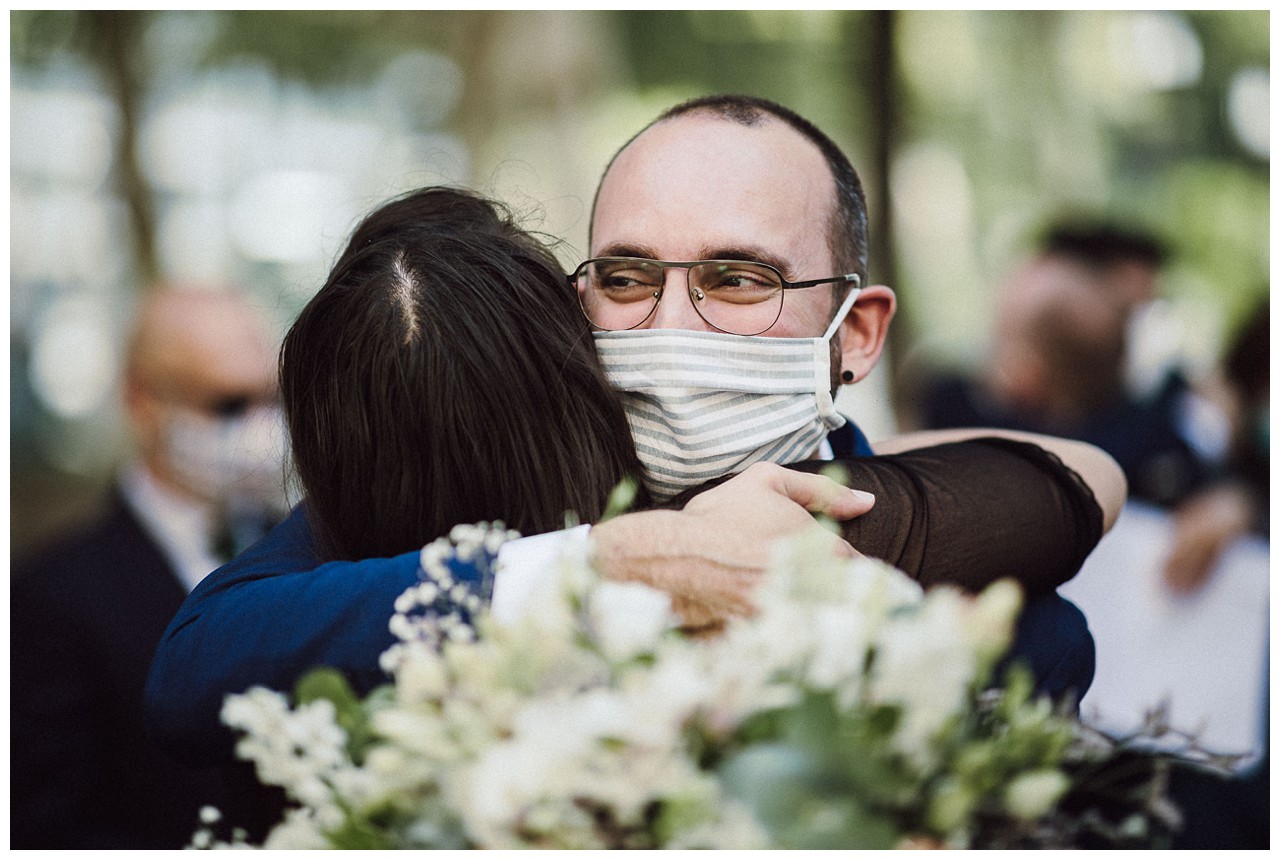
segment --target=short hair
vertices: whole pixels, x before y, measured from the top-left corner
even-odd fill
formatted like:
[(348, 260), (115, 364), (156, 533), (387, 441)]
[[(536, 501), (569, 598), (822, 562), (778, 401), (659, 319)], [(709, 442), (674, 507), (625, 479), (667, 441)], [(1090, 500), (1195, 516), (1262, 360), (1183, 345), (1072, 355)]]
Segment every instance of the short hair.
[(1048, 227), (1039, 244), (1043, 252), (1071, 259), (1094, 268), (1106, 268), (1123, 263), (1134, 262), (1159, 270), (1168, 261), (1169, 251), (1165, 244), (1154, 235), (1109, 224), (1061, 223)]
[(428, 187), (389, 202), (363, 219), (325, 282), (302, 311), (285, 338), (280, 357), (281, 394), (292, 445), (292, 459), (306, 495), (305, 507), (324, 557), (352, 559), (392, 555), (418, 548), (461, 523), (500, 520), (528, 535), (562, 528), (569, 510), (588, 522), (600, 518), (610, 490), (626, 476), (642, 474), (624, 413), (599, 364), (589, 326), (558, 263), (545, 246), (519, 228), (500, 205), (463, 190)]
[[(832, 175), (836, 196), (835, 207), (828, 220), (827, 239), (829, 250), (840, 273), (855, 272), (866, 282), (868, 233), (866, 201), (859, 176), (846, 155), (827, 135), (810, 122), (793, 111), (772, 101), (754, 96), (722, 94), (694, 98), (668, 109), (634, 135), (614, 154), (602, 175), (601, 184), (621, 152), (649, 128), (663, 121), (694, 113), (707, 113), (744, 126), (756, 126), (767, 116), (782, 121), (815, 145), (823, 156)], [(837, 285), (836, 290), (843, 293), (843, 285)], [(597, 186), (596, 201), (600, 194)]]

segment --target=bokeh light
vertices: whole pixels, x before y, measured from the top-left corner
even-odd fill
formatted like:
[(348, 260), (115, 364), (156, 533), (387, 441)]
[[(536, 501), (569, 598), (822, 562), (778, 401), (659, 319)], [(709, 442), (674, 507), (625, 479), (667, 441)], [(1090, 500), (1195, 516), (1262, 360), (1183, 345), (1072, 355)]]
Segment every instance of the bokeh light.
[(342, 232), (354, 214), (347, 188), (338, 176), (310, 171), (284, 170), (261, 173), (243, 184), (230, 203), (230, 229), (235, 245), (248, 259), (269, 262), (303, 262), (321, 256), (327, 239)]
[(1227, 112), (1231, 127), (1240, 143), (1255, 157), (1269, 160), (1270, 101), (1269, 90), (1269, 71), (1261, 68), (1246, 68), (1238, 72), (1231, 81), (1227, 102)]
[(108, 321), (110, 316), (100, 302), (86, 296), (70, 296), (58, 300), (49, 307), (33, 339), (30, 382), (38, 398), (56, 415), (70, 419), (92, 414), (113, 392), (112, 384), (118, 369), (117, 355)]
[(1199, 39), (1181, 14), (1174, 12), (1142, 11), (1118, 20), (1112, 32), (1112, 58), (1118, 67), (1129, 72), (1139, 81), (1154, 90), (1168, 90), (1191, 85), (1199, 81), (1203, 68), (1203, 49)]

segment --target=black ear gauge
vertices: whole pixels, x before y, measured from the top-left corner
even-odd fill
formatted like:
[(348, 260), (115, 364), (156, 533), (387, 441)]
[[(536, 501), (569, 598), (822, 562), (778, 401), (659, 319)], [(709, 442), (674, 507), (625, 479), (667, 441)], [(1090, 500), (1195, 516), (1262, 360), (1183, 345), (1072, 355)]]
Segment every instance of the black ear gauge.
[(841, 375), (842, 381), (846, 383), (852, 383), (855, 379), (855, 374), (850, 370), (844, 370)]

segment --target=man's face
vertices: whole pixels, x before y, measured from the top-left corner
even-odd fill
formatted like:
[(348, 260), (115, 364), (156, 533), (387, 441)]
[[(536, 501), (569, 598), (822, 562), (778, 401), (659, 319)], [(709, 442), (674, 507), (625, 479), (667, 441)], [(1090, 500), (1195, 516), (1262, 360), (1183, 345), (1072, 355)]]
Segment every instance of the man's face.
[[(827, 225), (836, 200), (832, 176), (818, 148), (782, 122), (770, 119), (749, 127), (706, 114), (692, 114), (664, 121), (650, 128), (620, 153), (600, 185), (592, 228), (591, 257), (620, 256), (675, 261), (738, 259), (772, 264), (791, 282), (837, 275), (827, 241)], [(834, 310), (830, 286), (786, 291), (781, 317), (764, 335), (779, 337), (817, 337), (826, 330)], [(696, 312), (685, 286), (685, 271), (669, 268), (663, 298), (642, 327), (714, 331)]]
[(175, 490), (210, 501), (220, 501), (232, 478), (239, 484), (235, 491), (254, 492), (265, 498), (279, 481), (282, 438), (273, 347), (257, 316), (233, 298), (195, 293), (168, 296), (156, 305), (146, 325), (127, 385), (129, 413), (146, 461), (155, 476)]

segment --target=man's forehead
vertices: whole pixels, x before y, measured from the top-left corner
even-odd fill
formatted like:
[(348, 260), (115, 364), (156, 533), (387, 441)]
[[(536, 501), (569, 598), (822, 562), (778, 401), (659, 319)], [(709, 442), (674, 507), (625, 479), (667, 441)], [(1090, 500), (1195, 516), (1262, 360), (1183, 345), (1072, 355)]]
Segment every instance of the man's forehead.
[(708, 167), (716, 165), (715, 159), (730, 154), (734, 164), (782, 167), (782, 163), (808, 168), (787, 178), (799, 185), (812, 182), (817, 177), (828, 181), (834, 193), (834, 181), (818, 147), (798, 131), (779, 119), (763, 113), (751, 125), (707, 111), (696, 111), (656, 122), (638, 135), (619, 152), (601, 180), (602, 186), (610, 180), (652, 160), (661, 161), (675, 157), (692, 161), (702, 160)]
[(731, 246), (738, 244), (771, 246), (797, 233), (822, 233), (835, 204), (835, 188), (831, 172), (818, 147), (786, 123), (766, 115), (751, 126), (704, 112), (665, 119), (643, 132), (618, 155), (602, 181), (592, 225), (592, 252), (616, 241), (635, 242), (654, 231), (647, 229), (660, 219), (668, 229), (673, 219), (680, 222), (690, 247)]

